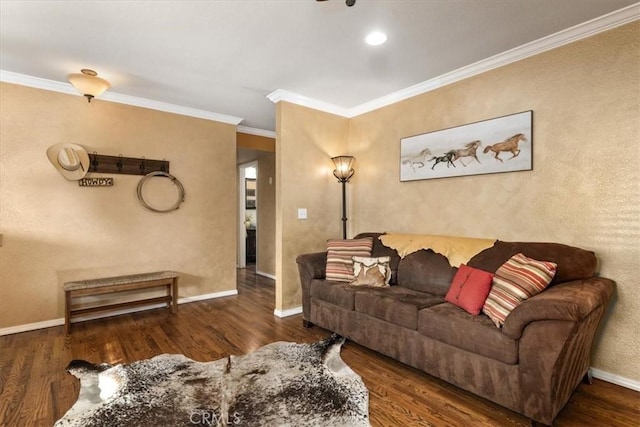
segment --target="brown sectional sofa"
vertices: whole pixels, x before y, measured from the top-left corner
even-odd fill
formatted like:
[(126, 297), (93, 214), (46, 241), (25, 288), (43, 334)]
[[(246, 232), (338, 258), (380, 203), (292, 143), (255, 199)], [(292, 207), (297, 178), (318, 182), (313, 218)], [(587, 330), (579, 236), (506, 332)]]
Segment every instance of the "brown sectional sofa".
[(549, 287), (541, 293), (525, 301), (508, 316), (503, 327), (498, 329), (485, 314), (474, 316), (445, 301), (444, 296), (457, 269), (450, 266), (446, 258), (430, 250), (420, 250), (400, 259), (396, 251), (385, 246), (378, 239), (381, 233), (364, 233), (355, 237), (374, 237), (372, 256), (390, 256), (393, 274), (390, 288), (355, 287), (343, 282), (330, 282), (325, 279), (326, 252), (299, 255), (297, 259), (302, 286), (304, 323), (308, 326), (317, 325), (344, 336), (355, 342), (384, 354), (524, 415), (535, 424), (551, 425), (582, 379), (587, 379), (594, 336), (614, 289), (614, 281), (596, 276), (596, 258), (593, 252), (556, 243), (496, 242), (494, 246), (475, 255), (466, 265), (493, 273), (514, 254), (521, 252), (531, 258), (557, 263), (557, 272)]

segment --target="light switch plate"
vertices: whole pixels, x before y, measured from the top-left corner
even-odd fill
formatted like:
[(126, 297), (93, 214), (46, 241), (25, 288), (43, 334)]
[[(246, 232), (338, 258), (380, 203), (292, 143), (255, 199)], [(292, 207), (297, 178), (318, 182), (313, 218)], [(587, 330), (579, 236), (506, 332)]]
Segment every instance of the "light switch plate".
[(297, 214), (297, 218), (300, 219), (307, 219), (307, 209), (305, 208), (299, 208)]

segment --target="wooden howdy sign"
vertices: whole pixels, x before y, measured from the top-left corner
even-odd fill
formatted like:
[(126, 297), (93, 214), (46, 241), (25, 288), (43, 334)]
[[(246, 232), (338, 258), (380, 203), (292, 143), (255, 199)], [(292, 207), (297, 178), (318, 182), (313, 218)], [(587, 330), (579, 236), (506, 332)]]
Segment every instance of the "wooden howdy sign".
[(83, 178), (78, 181), (79, 186), (84, 187), (96, 187), (113, 186), (113, 178), (109, 177), (105, 178), (106, 177), (99, 177), (97, 178)]

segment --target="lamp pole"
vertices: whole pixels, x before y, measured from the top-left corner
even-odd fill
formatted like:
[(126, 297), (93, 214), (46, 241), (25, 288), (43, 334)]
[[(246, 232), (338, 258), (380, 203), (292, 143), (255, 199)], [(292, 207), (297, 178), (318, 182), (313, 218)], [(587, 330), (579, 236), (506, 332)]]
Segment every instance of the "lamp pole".
[(340, 180), (342, 187), (342, 217), (343, 239), (347, 239), (347, 226), (346, 205), (346, 185), (347, 181), (342, 179), (343, 180)]

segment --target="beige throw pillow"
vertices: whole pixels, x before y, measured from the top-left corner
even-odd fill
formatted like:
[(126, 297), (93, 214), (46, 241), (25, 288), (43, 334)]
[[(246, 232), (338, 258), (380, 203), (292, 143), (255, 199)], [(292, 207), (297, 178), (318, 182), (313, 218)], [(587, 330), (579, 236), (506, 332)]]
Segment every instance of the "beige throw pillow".
[(391, 279), (390, 257), (388, 256), (375, 258), (354, 256), (353, 259), (353, 272), (355, 279), (349, 284), (356, 286), (389, 287), (390, 277)]

